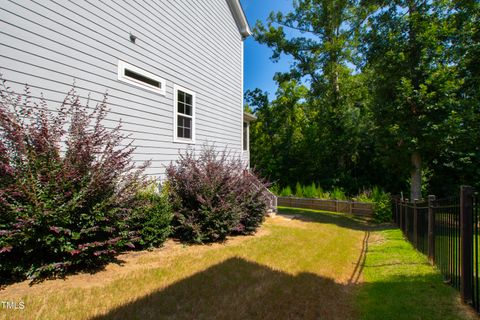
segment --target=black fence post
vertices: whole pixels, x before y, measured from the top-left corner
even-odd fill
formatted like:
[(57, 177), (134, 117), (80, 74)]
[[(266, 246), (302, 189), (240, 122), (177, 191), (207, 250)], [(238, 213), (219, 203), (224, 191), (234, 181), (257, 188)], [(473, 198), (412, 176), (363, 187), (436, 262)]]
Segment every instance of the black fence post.
[(397, 214), (397, 207), (396, 198), (393, 198), (393, 196), (391, 201), (392, 213), (392, 219), (394, 223), (398, 225)]
[(399, 219), (401, 219), (400, 204), (400, 199), (397, 199), (396, 202), (396, 207), (397, 219), (397, 223), (400, 227), (401, 220)]
[(395, 204), (396, 221), (397, 225), (399, 225), (400, 218), (399, 211), (399, 203), (398, 199), (396, 199)]
[(414, 247), (418, 249), (418, 219), (417, 202), (418, 200), (416, 199), (414, 200), (413, 201), (413, 237)]
[(435, 219), (433, 205), (434, 205), (435, 197), (434, 195), (429, 195), (428, 198), (428, 256), (429, 260), (432, 265), (435, 263)]
[(399, 226), (402, 232), (403, 232), (404, 219), (403, 216), (403, 199), (399, 199), (398, 202), (399, 221)]
[(399, 217), (400, 223), (400, 228), (403, 233), (404, 224), (403, 207), (403, 199), (400, 199), (399, 202), (399, 211), (400, 219)]
[(460, 193), (460, 216), (461, 258), (462, 260), (460, 285), (462, 298), (466, 303), (471, 303), (473, 295), (473, 220), (473, 188), (468, 186), (462, 186)]
[(399, 196), (396, 200), (396, 204), (397, 220), (397, 224), (400, 228), (401, 230), (401, 210), (401, 199)]
[(405, 231), (405, 235), (408, 239), (408, 236), (409, 230), (411, 226), (410, 227), (411, 222), (409, 218), (408, 210), (408, 206), (409, 200), (407, 199), (406, 198), (404, 202), (404, 206), (405, 224), (405, 228), (404, 233)]

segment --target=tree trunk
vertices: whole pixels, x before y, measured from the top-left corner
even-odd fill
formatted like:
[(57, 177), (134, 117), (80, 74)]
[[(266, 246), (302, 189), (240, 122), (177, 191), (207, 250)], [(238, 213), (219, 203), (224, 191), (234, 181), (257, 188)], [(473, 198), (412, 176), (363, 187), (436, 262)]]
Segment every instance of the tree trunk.
[[(409, 38), (410, 54), (409, 61), (411, 73), (411, 78), (414, 91), (419, 91), (421, 80), (421, 75), (418, 70), (421, 63), (421, 51), (422, 46), (417, 38), (417, 30), (419, 27), (414, 17), (419, 13), (419, 8), (416, 0), (408, 0), (409, 28)], [(421, 165), (421, 157), (418, 151), (414, 151), (411, 156), (411, 187), (410, 196), (411, 200), (420, 199), (422, 198), (421, 191), (421, 174), (422, 170)], [(411, 100), (410, 105), (412, 116), (413, 125), (412, 125), (410, 134), (414, 137), (419, 137), (417, 124), (419, 107), (420, 107), (418, 99), (416, 99), (414, 95)]]
[(411, 187), (410, 198), (411, 200), (420, 199), (422, 198), (421, 191), (421, 158), (420, 154), (416, 151), (412, 153), (411, 160), (411, 166), (412, 164), (411, 173)]

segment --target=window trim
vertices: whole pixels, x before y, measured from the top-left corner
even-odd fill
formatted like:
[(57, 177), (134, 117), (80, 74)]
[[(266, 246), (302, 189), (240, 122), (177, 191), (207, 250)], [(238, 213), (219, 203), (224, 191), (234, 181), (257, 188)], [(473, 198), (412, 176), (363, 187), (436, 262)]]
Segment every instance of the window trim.
[[(166, 91), (166, 83), (165, 79), (161, 78), (158, 76), (147, 71), (132, 65), (122, 60), (118, 60), (118, 80), (122, 81), (147, 90), (165, 95)], [(161, 88), (157, 87), (127, 76), (125, 76), (125, 69), (131, 70), (133, 72), (141, 75), (151, 79), (160, 83)]]
[[(173, 116), (174, 114), (173, 121), (173, 142), (178, 143), (195, 144), (196, 124), (196, 93), (192, 91), (178, 85), (174, 84), (173, 91)], [(182, 91), (192, 96), (192, 113), (191, 118), (192, 120), (191, 139), (187, 139), (178, 137), (177, 119), (179, 114), (178, 111), (178, 91)], [(187, 117), (189, 115), (184, 115)]]

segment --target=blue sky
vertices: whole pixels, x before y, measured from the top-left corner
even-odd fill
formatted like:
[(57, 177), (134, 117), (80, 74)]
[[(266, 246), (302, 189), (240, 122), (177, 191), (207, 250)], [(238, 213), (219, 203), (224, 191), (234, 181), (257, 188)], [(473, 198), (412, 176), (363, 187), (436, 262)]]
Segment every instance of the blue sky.
[[(276, 88), (276, 84), (273, 80), (274, 74), (279, 71), (285, 71), (289, 69), (290, 59), (283, 57), (278, 63), (274, 63), (269, 59), (273, 51), (266, 46), (258, 43), (251, 36), (245, 41), (244, 52), (244, 90), (259, 88), (265, 91), (269, 92), (270, 99), (274, 98)], [(271, 11), (277, 11), (288, 12), (292, 7), (292, 0), (240, 0), (251, 28), (255, 26), (257, 19), (265, 23)]]

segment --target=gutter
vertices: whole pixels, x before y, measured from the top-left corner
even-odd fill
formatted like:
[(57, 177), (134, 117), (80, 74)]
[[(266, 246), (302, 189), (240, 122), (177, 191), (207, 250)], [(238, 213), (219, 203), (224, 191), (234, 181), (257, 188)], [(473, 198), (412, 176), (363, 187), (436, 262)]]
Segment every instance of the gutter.
[(240, 0), (227, 0), (227, 2), (229, 6), (236, 23), (240, 33), (241, 34), (243, 39), (245, 39), (253, 34), (249, 26), (246, 16), (242, 7), (240, 3)]

